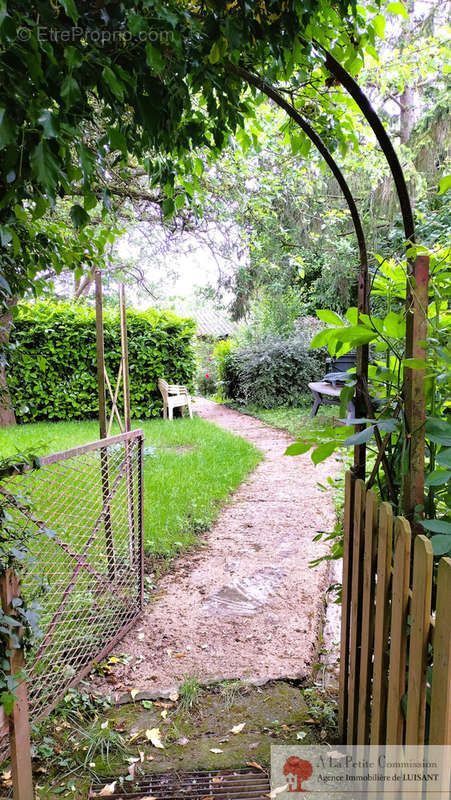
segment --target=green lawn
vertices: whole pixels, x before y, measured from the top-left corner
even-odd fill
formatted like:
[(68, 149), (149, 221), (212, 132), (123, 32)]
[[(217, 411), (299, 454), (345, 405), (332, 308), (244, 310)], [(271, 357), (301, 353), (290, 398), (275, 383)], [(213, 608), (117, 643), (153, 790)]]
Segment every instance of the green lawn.
[[(257, 464), (262, 455), (249, 442), (195, 416), (194, 420), (176, 419), (172, 422), (157, 420), (143, 422), (134, 421), (133, 428), (143, 427), (146, 436), (145, 446), (155, 448), (153, 455), (144, 460), (144, 534), (146, 554), (174, 555), (182, 549), (193, 544), (197, 534), (211, 525), (227, 497)], [(41, 455), (76, 446), (99, 438), (97, 421), (80, 422), (38, 423), (0, 429), (0, 455), (7, 456), (31, 448), (34, 454)]]
[(310, 431), (313, 439), (315, 434), (324, 428), (332, 425), (332, 417), (338, 418), (340, 409), (336, 406), (321, 406), (316, 417), (312, 418), (310, 417), (312, 402), (309, 396), (306, 400), (305, 405), (293, 407), (281, 407), (273, 409), (264, 409), (257, 406), (249, 405), (244, 408), (239, 407), (239, 410), (251, 415), (261, 420), (269, 425), (285, 430), (295, 437), (300, 437), (308, 439)]

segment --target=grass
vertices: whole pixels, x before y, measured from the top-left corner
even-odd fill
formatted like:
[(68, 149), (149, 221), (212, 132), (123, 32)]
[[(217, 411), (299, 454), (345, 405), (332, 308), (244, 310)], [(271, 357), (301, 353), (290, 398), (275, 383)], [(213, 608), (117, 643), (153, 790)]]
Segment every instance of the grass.
[(331, 426), (333, 422), (333, 417), (337, 418), (339, 411), (338, 407), (328, 406), (321, 406), (317, 416), (313, 418), (310, 417), (312, 403), (310, 398), (306, 398), (305, 403), (299, 406), (287, 407), (281, 407), (273, 409), (265, 409), (252, 405), (237, 409), (259, 419), (265, 423), (274, 427), (285, 430), (295, 437), (300, 437), (308, 439), (310, 433), (313, 441), (315, 435), (322, 429), (327, 426)]
[(178, 688), (179, 696), (179, 708), (181, 711), (186, 713), (190, 711), (198, 699), (201, 689), (199, 681), (196, 676), (185, 676), (182, 683)]
[[(172, 423), (161, 420), (134, 421), (133, 428), (143, 427), (145, 435), (145, 447), (154, 447), (154, 453), (144, 461), (144, 542), (147, 555), (175, 556), (182, 549), (192, 546), (200, 532), (209, 528), (219, 513), (221, 505), (259, 461), (262, 456), (252, 444), (196, 416), (193, 420), (175, 419)], [(36, 454), (44, 455), (98, 439), (98, 426), (96, 421), (39, 423), (0, 429), (0, 455), (5, 457), (30, 449)]]

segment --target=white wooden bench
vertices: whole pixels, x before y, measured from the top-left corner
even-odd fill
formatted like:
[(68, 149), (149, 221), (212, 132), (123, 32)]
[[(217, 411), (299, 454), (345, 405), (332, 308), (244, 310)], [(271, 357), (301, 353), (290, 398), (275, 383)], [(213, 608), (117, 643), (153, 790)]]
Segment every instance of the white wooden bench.
[(158, 386), (163, 398), (163, 418), (171, 420), (173, 419), (173, 409), (179, 407), (181, 408), (182, 417), (184, 416), (185, 410), (185, 405), (188, 409), (189, 415), (192, 420), (193, 416), (192, 411), (191, 398), (185, 385), (175, 385), (169, 384), (163, 379), (158, 379)]

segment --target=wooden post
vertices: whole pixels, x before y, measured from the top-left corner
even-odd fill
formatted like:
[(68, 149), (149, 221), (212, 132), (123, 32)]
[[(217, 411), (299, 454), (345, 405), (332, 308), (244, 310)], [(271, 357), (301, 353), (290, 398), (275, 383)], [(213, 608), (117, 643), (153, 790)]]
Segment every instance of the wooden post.
[(396, 519), (392, 593), (392, 618), (391, 623), (389, 676), (388, 693), (386, 745), (401, 745), (403, 741), (404, 719), (401, 703), (405, 692), (406, 681), (407, 627), (409, 599), (409, 589), (411, 534), (410, 527), (406, 519), (400, 517)]
[[(425, 426), (425, 370), (405, 367), (404, 376), (405, 417), (409, 446), (409, 465), (403, 481), (402, 494), (402, 510), (411, 525), (413, 534), (421, 533), (421, 527), (415, 523), (415, 507), (424, 505), (424, 448)], [(427, 332), (428, 285), (429, 277), (429, 256), (418, 256), (414, 264), (413, 275), (408, 277), (406, 319), (406, 358), (426, 359), (425, 349), (418, 343), (426, 340)]]
[[(26, 681), (22, 681), (15, 691), (17, 698), (9, 718), (9, 728), (12, 782), (14, 793), (14, 800), (33, 800), (34, 794), (33, 789), (30, 732), (28, 709), (28, 694)], [(16, 616), (16, 612), (12, 604), (14, 598), (20, 597), (20, 585), (17, 577), (12, 569), (8, 569), (1, 577), (0, 588), (2, 608), (4, 613), (12, 617)], [(24, 668), (24, 657), (23, 648), (15, 649), (10, 645), (9, 668), (10, 674), (14, 675)], [(22, 627), (18, 631), (19, 640), (22, 640)]]
[(342, 605), (340, 648), (339, 695), (338, 721), (340, 742), (345, 744), (348, 712), (349, 694), (349, 661), (350, 627), (351, 594), (352, 586), (353, 515), (354, 499), (354, 480), (351, 472), (347, 471), (345, 477), (345, 500), (343, 528), (344, 532), (343, 553), (342, 596)]
[[(107, 435), (107, 425), (105, 383), (105, 368), (104, 345), (102, 283), (101, 272), (96, 269), (95, 274), (96, 298), (96, 336), (97, 370), (100, 439), (105, 439)], [(109, 483), (108, 454), (107, 448), (101, 448), (101, 473), (104, 514), (104, 525), (109, 578), (114, 580), (115, 572), (114, 545), (111, 514)]]
[(388, 685), (388, 651), (390, 608), (391, 566), (392, 556), (393, 520), (391, 504), (384, 502), (380, 505), (379, 516), (376, 599), (374, 647), (373, 682), (371, 733), (371, 745), (381, 745), (385, 740)]
[(128, 345), (127, 323), (126, 316), (125, 293), (123, 282), (119, 287), (120, 315), (121, 339), (122, 361), (123, 368), (122, 370), (124, 405), (124, 417), (125, 431), (131, 431), (130, 389), (129, 378)]
[(415, 537), (411, 609), (411, 625), (409, 655), (408, 691), (406, 723), (406, 745), (422, 745), (425, 740), (426, 686), (428, 643), (431, 624), (431, 602), (433, 559), (433, 551), (431, 542), (423, 534)]
[[(119, 287), (120, 322), (121, 338), (121, 358), (123, 389), (124, 415), (124, 421), (125, 431), (131, 431), (131, 425), (130, 390), (129, 379), (128, 342), (125, 295), (124, 285), (122, 282)], [(132, 445), (128, 440), (125, 445), (126, 449), (126, 472), (129, 538), (129, 553), (131, 566), (135, 565), (135, 532), (134, 503), (133, 468), (132, 464), (131, 451)]]
[(434, 653), (431, 705), (431, 715), (429, 745), (451, 745), (451, 684), (450, 675), (451, 653), (451, 629), (449, 616), (451, 604), (451, 558), (442, 558), (439, 563), (437, 578), (436, 624), (433, 643)]
[(365, 543), (363, 569), (362, 631), (361, 637), (360, 681), (358, 707), (357, 740), (357, 745), (365, 745), (369, 744), (371, 708), (372, 662), (374, 642), (375, 602), (375, 579), (377, 552), (377, 534), (378, 500), (377, 496), (372, 490), (366, 493), (365, 530)]
[[(368, 381), (369, 348), (368, 344), (357, 346), (356, 371), (355, 414), (357, 418), (365, 417), (365, 404), (364, 393), (366, 389)], [(361, 267), (358, 282), (358, 315), (369, 313), (368, 268), (366, 253), (366, 246), (363, 255), (361, 250)], [(366, 479), (366, 443), (354, 446), (354, 471), (355, 477), (364, 480)], [(354, 426), (356, 434), (365, 428), (365, 424)]]
[(365, 499), (365, 483), (359, 479), (355, 481), (354, 500), (352, 571), (351, 610), (350, 652), (349, 669), (349, 693), (347, 731), (347, 744), (357, 744), (357, 729), (358, 703), (360, 691), (360, 657), (361, 653), (363, 570)]
[(99, 405), (99, 417), (100, 439), (106, 438), (107, 432), (106, 400), (105, 391), (105, 369), (104, 346), (103, 313), (102, 280), (100, 271), (96, 269), (95, 274), (96, 298), (96, 342), (97, 364), (98, 399)]

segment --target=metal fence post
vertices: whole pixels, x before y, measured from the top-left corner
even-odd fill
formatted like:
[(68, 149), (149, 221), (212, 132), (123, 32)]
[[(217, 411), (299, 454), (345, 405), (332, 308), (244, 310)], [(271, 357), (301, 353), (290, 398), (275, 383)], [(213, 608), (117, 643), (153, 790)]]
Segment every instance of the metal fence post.
[[(11, 768), (14, 800), (33, 800), (34, 795), (33, 790), (29, 717), (27, 683), (23, 680), (15, 691), (17, 697), (11, 713), (8, 717), (11, 761)], [(18, 577), (12, 569), (8, 569), (0, 578), (0, 592), (3, 612), (9, 616), (13, 617), (17, 614), (12, 603), (13, 599), (20, 596), (20, 587)], [(9, 650), (10, 675), (14, 675), (24, 668), (24, 654), (22, 648), (16, 649), (10, 645)], [(18, 631), (19, 642), (23, 639), (21, 627)]]

